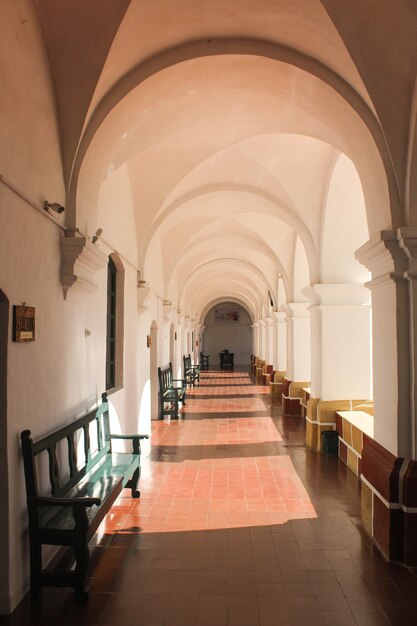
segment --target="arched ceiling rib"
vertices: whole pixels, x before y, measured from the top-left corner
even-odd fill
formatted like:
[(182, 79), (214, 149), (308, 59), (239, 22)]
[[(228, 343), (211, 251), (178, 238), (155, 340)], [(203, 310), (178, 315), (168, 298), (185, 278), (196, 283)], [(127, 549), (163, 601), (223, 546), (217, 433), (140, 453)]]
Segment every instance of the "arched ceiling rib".
[(132, 0), (125, 19), (116, 36), (110, 51), (106, 71), (101, 77), (92, 103), (92, 107), (125, 75), (146, 59), (152, 58), (161, 51), (191, 40), (207, 41), (220, 38), (266, 40), (293, 48), (328, 65), (366, 98), (366, 90), (341, 38), (319, 0), (276, 0), (272, 1), (250, 0), (228, 1), (226, 9), (224, 0), (185, 0), (173, 4), (171, 0), (158, 0), (158, 4), (151, 0)]

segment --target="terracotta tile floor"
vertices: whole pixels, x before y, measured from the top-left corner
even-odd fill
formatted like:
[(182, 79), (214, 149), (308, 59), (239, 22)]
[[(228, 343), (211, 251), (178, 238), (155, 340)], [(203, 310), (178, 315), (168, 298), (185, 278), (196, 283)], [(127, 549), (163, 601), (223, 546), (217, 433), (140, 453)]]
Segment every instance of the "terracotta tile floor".
[[(153, 422), (151, 458), (143, 461), (140, 501), (132, 501), (127, 492), (121, 497), (100, 528), (93, 543), (89, 583), (91, 596), (87, 607), (75, 605), (70, 590), (45, 590), (43, 605), (31, 606), (27, 598), (10, 618), (0, 618), (0, 624), (135, 626), (258, 626), (303, 625), (360, 626), (417, 624), (417, 578), (414, 571), (384, 562), (365, 538), (359, 526), (359, 488), (355, 476), (334, 458), (305, 450), (303, 420), (281, 417), (279, 402), (260, 392), (242, 373), (203, 373), (200, 388), (195, 388), (181, 420)], [(218, 380), (220, 387), (212, 389), (212, 397), (199, 398), (208, 381)], [(241, 398), (219, 398), (221, 390), (234, 386)], [(247, 387), (240, 393), (241, 380)]]
[(239, 396), (252, 395), (255, 393), (260, 395), (264, 394), (268, 396), (270, 395), (270, 391), (269, 386), (257, 386), (245, 384), (233, 385), (227, 385), (223, 383), (217, 386), (211, 385), (206, 385), (204, 379), (202, 379), (201, 383), (197, 386), (188, 390), (187, 392), (187, 396), (195, 397), (214, 396)]

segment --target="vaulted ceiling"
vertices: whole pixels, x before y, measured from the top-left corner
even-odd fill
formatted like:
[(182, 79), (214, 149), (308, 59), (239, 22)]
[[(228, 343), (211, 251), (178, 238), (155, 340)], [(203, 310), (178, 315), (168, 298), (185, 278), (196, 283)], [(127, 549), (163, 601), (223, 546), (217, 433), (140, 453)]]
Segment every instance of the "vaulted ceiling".
[[(348, 5), (337, 0), (95, 0), (84, 2), (45, 0), (34, 0), (50, 64), (61, 131), (62, 158), (70, 206), (69, 225), (92, 234), (112, 212), (125, 225), (126, 239), (135, 234), (130, 250), (144, 278), (161, 298), (173, 301), (179, 308), (198, 316), (219, 298), (243, 302), (254, 317), (269, 309), (268, 291), (276, 296), (279, 275), (283, 280), (287, 299), (304, 298), (296, 285), (324, 281), (323, 234), (330, 236), (325, 222), (339, 204), (347, 207), (335, 228), (346, 232), (344, 245), (350, 255), (371, 233), (401, 223), (409, 196), (409, 125), (417, 56), (417, 9), (412, 0), (350, 0)], [(352, 272), (343, 274), (344, 281), (362, 281), (364, 274), (352, 265)], [(402, 45), (386, 47), (401, 32)]]

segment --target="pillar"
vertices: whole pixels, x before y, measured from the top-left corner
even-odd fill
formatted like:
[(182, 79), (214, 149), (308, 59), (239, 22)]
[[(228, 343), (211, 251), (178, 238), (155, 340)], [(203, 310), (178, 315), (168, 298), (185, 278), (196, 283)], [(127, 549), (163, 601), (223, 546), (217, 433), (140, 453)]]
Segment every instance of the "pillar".
[(259, 357), (260, 353), (259, 329), (259, 324), (260, 323), (256, 322), (252, 325), (252, 350), (253, 354), (257, 357)]
[(273, 312), (272, 330), (273, 332), (273, 361), (274, 379), (270, 382), (271, 392), (272, 397), (281, 397), (283, 389), (284, 379), (286, 375), (286, 327), (285, 314), (283, 311)]
[(262, 318), (259, 321), (259, 328), (260, 350), (260, 355), (261, 360), (265, 360), (266, 349), (265, 332), (265, 322)]
[(417, 403), (417, 297), (416, 293), (417, 265), (417, 228), (405, 227), (392, 231), (383, 231), (360, 248), (356, 254), (357, 259), (371, 271), (372, 278), (368, 285), (371, 291), (373, 324), (374, 438), (366, 438), (362, 452), (362, 520), (365, 527), (385, 556), (393, 560), (401, 561), (408, 565), (417, 565), (417, 421), (416, 417)]
[(197, 323), (194, 323), (194, 336), (193, 357), (193, 363), (196, 364), (199, 362), (200, 340), (201, 332), (200, 334), (201, 324)]
[(316, 284), (302, 291), (310, 299), (311, 333), (311, 385), (310, 396), (307, 404), (306, 427), (306, 442), (309, 447), (320, 450), (322, 446), (321, 435), (323, 431), (336, 430), (336, 410), (348, 410), (369, 400), (371, 396), (370, 313), (370, 291), (360, 284)]
[(283, 414), (291, 416), (301, 416), (303, 412), (301, 403), (303, 388), (308, 387), (310, 383), (310, 316), (307, 302), (293, 302), (283, 306), (286, 316), (287, 344), (287, 369), (284, 381), (282, 398), (283, 404)]
[(267, 365), (272, 365), (273, 359), (273, 335), (272, 318), (268, 317), (265, 320), (265, 361)]

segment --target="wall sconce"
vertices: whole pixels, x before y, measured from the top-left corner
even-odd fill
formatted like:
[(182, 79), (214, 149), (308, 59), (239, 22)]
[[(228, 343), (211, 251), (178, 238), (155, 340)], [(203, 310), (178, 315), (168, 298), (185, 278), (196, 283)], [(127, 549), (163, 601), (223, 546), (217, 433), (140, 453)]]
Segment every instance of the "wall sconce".
[(147, 348), (150, 348), (152, 343), (151, 336), (149, 335), (147, 335)]
[(57, 203), (51, 203), (45, 200), (44, 209), (50, 213), (60, 214), (64, 212), (66, 210), (65, 209), (61, 204)]
[(92, 243), (95, 244), (98, 240), (102, 234), (103, 233), (103, 229), (102, 228), (98, 228), (95, 233), (93, 237), (92, 238)]

